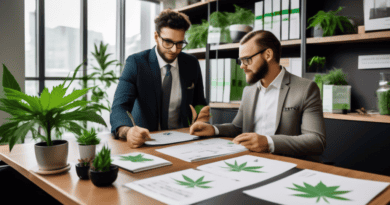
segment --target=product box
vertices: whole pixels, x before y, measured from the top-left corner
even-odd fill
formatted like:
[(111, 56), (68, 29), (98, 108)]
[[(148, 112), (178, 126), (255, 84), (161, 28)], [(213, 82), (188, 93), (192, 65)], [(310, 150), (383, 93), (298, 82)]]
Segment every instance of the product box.
[(345, 109), (350, 110), (351, 108), (351, 86), (349, 85), (335, 86), (337, 85), (323, 85), (323, 112), (340, 113), (342, 113), (342, 110)]

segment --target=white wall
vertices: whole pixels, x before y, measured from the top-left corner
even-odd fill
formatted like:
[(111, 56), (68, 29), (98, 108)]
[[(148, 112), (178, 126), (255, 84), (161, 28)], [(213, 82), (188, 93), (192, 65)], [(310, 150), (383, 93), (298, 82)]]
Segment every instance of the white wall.
[[(0, 0), (0, 83), (0, 96), (4, 96), (2, 84), (3, 78), (3, 64), (5, 64), (10, 71), (12, 73), (24, 92), (25, 84), (25, 55), (24, 24), (24, 0)], [(7, 113), (0, 111), (0, 126), (7, 121), (4, 120), (7, 116)]]

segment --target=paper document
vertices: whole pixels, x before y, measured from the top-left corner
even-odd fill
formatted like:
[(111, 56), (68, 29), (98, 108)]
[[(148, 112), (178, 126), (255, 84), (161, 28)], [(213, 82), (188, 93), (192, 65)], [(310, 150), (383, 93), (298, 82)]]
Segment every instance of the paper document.
[(112, 164), (116, 165), (122, 168), (136, 173), (142, 171), (156, 168), (169, 165), (173, 165), (172, 164), (171, 162), (161, 158), (152, 155), (139, 152), (132, 152), (134, 153), (130, 153), (112, 156)]
[(255, 189), (244, 191), (244, 193), (253, 197), (280, 204), (297, 204), (301, 205), (306, 204), (326, 205), (333, 204), (349, 204), (353, 205), (366, 204), (372, 200), (377, 195), (385, 189), (390, 183), (350, 178), (311, 170), (303, 170), (299, 172), (277, 181)]
[(184, 133), (175, 131), (168, 131), (170, 132), (165, 132), (153, 134), (150, 134), (151, 138), (156, 140), (154, 141), (146, 141), (145, 144), (148, 145), (160, 145), (171, 144), (175, 143), (188, 141), (198, 139), (200, 138), (197, 136)]
[(149, 178), (125, 184), (124, 186), (167, 204), (192, 204), (229, 192), (240, 187), (239, 183), (225, 178), (222, 178), (212, 174), (192, 169), (185, 170)]
[(217, 138), (215, 139), (210, 139), (196, 142), (183, 145), (179, 145), (161, 149), (156, 149), (156, 151), (166, 154), (173, 157), (181, 159), (188, 162), (198, 161), (213, 158), (226, 155), (233, 154), (240, 152), (247, 151), (247, 148), (241, 145), (237, 145), (233, 143), (229, 140), (226, 140)]
[(283, 173), (297, 166), (296, 164), (280, 161), (249, 155), (246, 155), (238, 157), (203, 165), (196, 168), (197, 169), (215, 174), (224, 177), (242, 182), (248, 186), (268, 179)]

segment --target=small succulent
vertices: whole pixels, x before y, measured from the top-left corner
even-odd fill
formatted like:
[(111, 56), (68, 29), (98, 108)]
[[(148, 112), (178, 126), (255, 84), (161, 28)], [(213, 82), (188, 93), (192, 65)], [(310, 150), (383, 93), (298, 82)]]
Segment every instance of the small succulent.
[(78, 159), (79, 162), (81, 167), (89, 167), (91, 165), (93, 158), (93, 157), (90, 158)]
[(77, 137), (76, 138), (78, 143), (84, 145), (96, 145), (100, 143), (100, 139), (97, 136), (96, 130), (93, 128), (91, 128), (90, 131), (86, 130), (83, 130), (81, 135), (80, 135)]
[(110, 155), (111, 150), (107, 148), (109, 147), (104, 146), (100, 152), (97, 155), (93, 161), (91, 168), (92, 170), (97, 171), (104, 172), (109, 171), (109, 169), (113, 160), (111, 158), (111, 153)]

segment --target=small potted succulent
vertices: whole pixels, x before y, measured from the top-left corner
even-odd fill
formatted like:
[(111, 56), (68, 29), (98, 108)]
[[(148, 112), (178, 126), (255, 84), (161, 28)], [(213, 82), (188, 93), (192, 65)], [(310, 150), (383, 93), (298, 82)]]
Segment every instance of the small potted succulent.
[(323, 72), (323, 68), (324, 68), (326, 62), (326, 58), (324, 57), (315, 56), (311, 58), (308, 63), (309, 67), (309, 71), (311, 72), (315, 72), (318, 73)]
[(77, 136), (76, 138), (79, 145), (80, 158), (82, 159), (87, 158), (92, 158), (92, 160), (95, 156), (96, 149), (96, 145), (100, 143), (100, 139), (97, 136), (97, 132), (96, 134), (95, 128), (91, 128), (90, 131), (86, 130), (83, 130), (81, 135)]
[(89, 179), (89, 174), (90, 166), (92, 162), (93, 158), (86, 158), (82, 159), (78, 159), (79, 163), (75, 165), (76, 169), (76, 172), (80, 179)]
[(118, 172), (118, 166), (110, 164), (113, 160), (112, 161), (110, 153), (112, 151), (105, 146), (104, 146), (100, 152), (97, 155), (93, 161), (90, 171), (90, 177), (93, 184), (98, 187), (107, 186), (111, 185), (117, 178)]
[(235, 13), (227, 13), (228, 19), (230, 25), (229, 28), (230, 32), (230, 36), (232, 40), (233, 43), (238, 43), (241, 39), (244, 36), (248, 33), (253, 30), (253, 26), (252, 28), (254, 22), (255, 16), (252, 11), (248, 9), (242, 8), (236, 5), (234, 5), (235, 9)]

